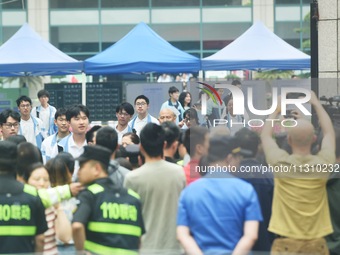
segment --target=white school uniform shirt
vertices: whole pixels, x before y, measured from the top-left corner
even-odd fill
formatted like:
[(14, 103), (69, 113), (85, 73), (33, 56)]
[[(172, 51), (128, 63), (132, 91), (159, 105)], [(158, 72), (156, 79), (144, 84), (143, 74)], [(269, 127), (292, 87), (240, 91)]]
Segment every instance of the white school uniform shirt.
[(139, 115), (134, 116), (130, 121), (128, 125), (132, 128), (130, 129), (135, 129), (138, 136), (140, 135), (140, 132), (147, 123), (154, 123), (159, 125), (159, 121), (154, 117), (149, 114), (147, 114), (145, 118), (141, 119), (137, 116)]
[[(84, 146), (88, 145), (86, 139), (83, 144), (81, 146), (77, 146), (73, 138), (73, 134), (71, 133), (70, 135), (63, 138), (58, 144), (59, 146), (63, 147), (63, 151), (65, 152), (69, 152), (75, 159), (79, 157), (84, 151)], [(79, 170), (79, 162), (77, 161), (75, 161), (74, 172), (72, 177), (72, 181), (75, 181), (77, 178), (77, 174)]]
[(43, 133), (44, 135), (44, 130), (42, 121), (39, 119), (32, 116), (30, 116), (30, 117), (27, 121), (22, 119), (21, 120), (18, 134), (24, 136), (27, 142), (29, 142), (36, 146), (40, 149), (41, 148), (41, 144), (44, 138)]
[(115, 131), (116, 130), (118, 137), (118, 144), (121, 144), (122, 143), (122, 139), (123, 135), (129, 132), (132, 132), (132, 128), (128, 125), (127, 126), (124, 130), (121, 131), (117, 130), (117, 126), (114, 127)]
[(43, 163), (46, 164), (47, 161), (54, 157), (58, 154), (57, 139), (58, 139), (57, 134), (53, 134), (45, 139), (42, 143), (41, 147), (41, 151), (43, 159)]

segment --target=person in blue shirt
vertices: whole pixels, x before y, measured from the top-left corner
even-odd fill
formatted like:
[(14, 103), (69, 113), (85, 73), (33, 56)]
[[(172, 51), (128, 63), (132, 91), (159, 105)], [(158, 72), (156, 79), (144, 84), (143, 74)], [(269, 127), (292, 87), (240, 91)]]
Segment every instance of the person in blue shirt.
[(259, 221), (262, 221), (262, 217), (260, 205), (255, 191), (252, 185), (238, 178), (234, 178), (226, 169), (237, 170), (240, 160), (240, 149), (237, 139), (223, 135), (216, 135), (210, 139), (208, 156), (203, 160), (207, 166), (199, 165), (194, 170), (205, 174), (207, 168), (209, 170), (204, 177), (188, 185), (182, 192), (179, 202), (177, 220), (177, 237), (187, 254), (228, 254), (233, 252), (233, 254), (249, 254), (258, 237)]
[(180, 94), (178, 88), (174, 87), (176, 86), (171, 86), (168, 91), (169, 97), (169, 99), (162, 104), (161, 109), (161, 110), (165, 108), (175, 108), (178, 113), (177, 115), (176, 124), (177, 124), (183, 120), (183, 117), (184, 109), (180, 102), (177, 100), (179, 100), (179, 96)]

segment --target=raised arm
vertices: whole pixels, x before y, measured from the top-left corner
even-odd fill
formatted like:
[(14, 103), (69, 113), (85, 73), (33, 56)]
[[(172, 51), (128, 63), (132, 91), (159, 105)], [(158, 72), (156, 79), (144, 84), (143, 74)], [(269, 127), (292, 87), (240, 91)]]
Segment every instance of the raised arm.
[(330, 150), (335, 151), (335, 134), (332, 122), (328, 114), (323, 107), (313, 91), (311, 91), (311, 97), (310, 102), (316, 113), (319, 121), (319, 124), (323, 133), (322, 148), (326, 148)]
[(276, 142), (273, 137), (273, 128), (272, 126), (274, 122), (275, 124), (274, 120), (279, 121), (278, 115), (281, 111), (281, 108), (279, 104), (278, 105), (276, 109), (273, 113), (268, 116), (268, 120), (273, 120), (271, 121), (265, 121), (264, 126), (261, 133), (261, 141), (262, 145), (265, 155), (269, 155), (266, 153), (270, 152), (270, 150), (274, 148), (278, 148), (278, 146)]

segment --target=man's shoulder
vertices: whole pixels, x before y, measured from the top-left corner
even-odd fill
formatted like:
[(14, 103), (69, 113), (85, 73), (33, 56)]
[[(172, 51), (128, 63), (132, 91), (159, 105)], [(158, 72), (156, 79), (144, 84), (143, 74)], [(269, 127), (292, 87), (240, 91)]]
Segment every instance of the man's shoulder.
[(50, 105), (49, 106), (51, 110), (56, 112), (57, 110), (54, 106)]
[(165, 170), (179, 173), (184, 173), (183, 168), (184, 167), (179, 165), (175, 162), (176, 163), (169, 162), (165, 160), (161, 160), (159, 163), (159, 167), (162, 169), (167, 169)]
[(151, 115), (150, 114), (151, 120), (151, 122), (156, 124), (160, 124), (159, 123), (158, 119)]
[(58, 142), (58, 145), (64, 147), (66, 146), (70, 139), (72, 139), (72, 133), (70, 133), (70, 134), (63, 138)]
[(112, 168), (117, 170), (121, 174), (124, 176), (128, 173), (130, 172), (130, 170), (122, 166), (117, 162), (119, 161), (114, 160), (110, 160), (110, 167), (112, 167)]
[(50, 144), (54, 138), (55, 138), (56, 134), (52, 134), (54, 135), (51, 135), (44, 139), (44, 141), (42, 143), (43, 145), (48, 144)]
[(38, 128), (43, 128), (43, 121), (40, 119), (31, 115), (32, 120)]

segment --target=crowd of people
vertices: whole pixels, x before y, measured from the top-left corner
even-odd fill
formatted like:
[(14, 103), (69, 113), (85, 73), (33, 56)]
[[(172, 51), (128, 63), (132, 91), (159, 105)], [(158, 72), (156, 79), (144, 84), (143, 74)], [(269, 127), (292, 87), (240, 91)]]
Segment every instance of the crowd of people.
[[(271, 122), (265, 122), (262, 130), (253, 130), (250, 126), (214, 125), (216, 119), (246, 123), (249, 114), (237, 115), (233, 114), (233, 97), (222, 89), (216, 90), (224, 100), (219, 105), (210, 98), (207, 103), (206, 115), (202, 115), (200, 97), (195, 104), (188, 90), (181, 92), (175, 87), (169, 87), (169, 97), (162, 105), (158, 116), (151, 116), (148, 112), (151, 101), (144, 95), (137, 96), (133, 102), (123, 102), (115, 109), (117, 121), (113, 126), (89, 126), (90, 112), (85, 105), (74, 105), (67, 108), (56, 109), (49, 104), (49, 93), (45, 89), (38, 92), (39, 106), (32, 108), (32, 99), (23, 95), (16, 100), (19, 112), (9, 109), (0, 112), (0, 129), (2, 137), (0, 144), (0, 254), (16, 253), (71, 254), (82, 252), (89, 254), (249, 254), (254, 251), (275, 254), (340, 254), (340, 210), (338, 204), (339, 190), (340, 130), (334, 128), (331, 120), (313, 92), (310, 101), (318, 118), (320, 129), (316, 131), (311, 123), (297, 112), (292, 113), (298, 125), (285, 128), (283, 133), (275, 134)], [(276, 120), (281, 113), (280, 105), (268, 118)], [(234, 81), (232, 85), (241, 86), (240, 81)], [(281, 169), (276, 172), (267, 169)]]

